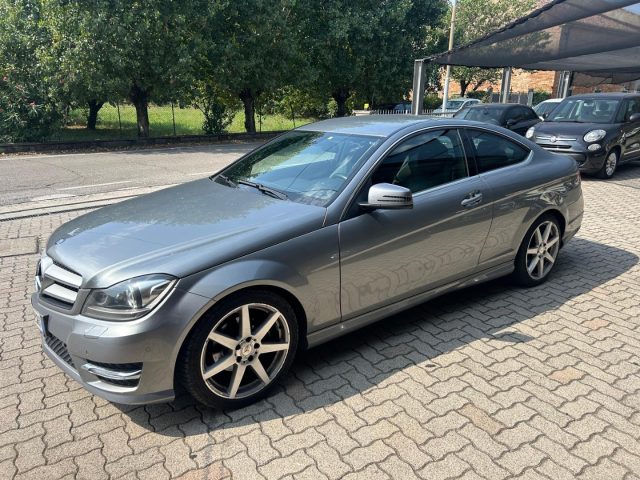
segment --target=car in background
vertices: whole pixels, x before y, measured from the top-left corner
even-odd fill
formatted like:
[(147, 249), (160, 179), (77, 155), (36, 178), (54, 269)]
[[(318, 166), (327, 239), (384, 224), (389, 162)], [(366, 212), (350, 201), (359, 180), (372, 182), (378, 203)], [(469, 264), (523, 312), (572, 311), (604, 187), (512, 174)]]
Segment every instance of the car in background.
[(373, 115), (330, 119), (304, 126), (273, 139), (213, 175), (105, 207), (76, 218), (58, 228), (51, 236), (37, 266), (32, 300), (45, 353), (72, 378), (89, 391), (116, 403), (135, 404), (171, 401), (179, 384), (201, 403), (220, 408), (238, 408), (267, 395), (287, 373), (298, 351), (316, 346), (445, 293), (509, 274), (522, 286), (540, 285), (551, 275), (561, 249), (582, 225), (583, 205), (580, 176), (574, 160), (548, 152), (516, 134), (491, 125), (407, 115)]
[(454, 113), (465, 107), (472, 105), (481, 103), (480, 99), (466, 98), (456, 98), (447, 100), (447, 106), (446, 110), (443, 109), (444, 103), (439, 107), (432, 112), (434, 113)]
[(393, 109), (394, 113), (401, 114), (410, 114), (412, 111), (412, 104), (409, 102), (402, 102), (397, 104), (393, 107)]
[(541, 121), (533, 109), (527, 106), (518, 104), (489, 104), (471, 105), (460, 110), (454, 114), (454, 118), (476, 121), (499, 126), (506, 128), (524, 136), (528, 129)]
[(563, 99), (559, 98), (555, 98), (551, 99), (548, 99), (541, 102), (532, 108), (541, 119), (547, 118), (545, 117), (554, 110), (557, 105), (561, 103)]
[(581, 171), (587, 174), (594, 174), (603, 179), (611, 178), (620, 164), (640, 159), (640, 94), (624, 93), (599, 93), (572, 96), (564, 99), (547, 117), (544, 121), (527, 131), (526, 136), (547, 150), (568, 155), (576, 160)]

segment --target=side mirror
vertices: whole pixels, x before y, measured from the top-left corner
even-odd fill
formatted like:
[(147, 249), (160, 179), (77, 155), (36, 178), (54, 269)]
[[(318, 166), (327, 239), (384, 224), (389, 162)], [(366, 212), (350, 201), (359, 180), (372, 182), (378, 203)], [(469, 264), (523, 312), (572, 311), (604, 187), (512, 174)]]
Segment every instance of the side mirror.
[(549, 112), (544, 112), (541, 116), (543, 120), (547, 118), (549, 116)]
[(412, 192), (408, 189), (401, 186), (385, 183), (380, 183), (371, 186), (368, 192), (368, 201), (365, 203), (359, 203), (360, 207), (368, 210), (381, 209), (409, 209), (413, 207)]
[(640, 122), (640, 113), (633, 113), (629, 118), (629, 122), (633, 123)]

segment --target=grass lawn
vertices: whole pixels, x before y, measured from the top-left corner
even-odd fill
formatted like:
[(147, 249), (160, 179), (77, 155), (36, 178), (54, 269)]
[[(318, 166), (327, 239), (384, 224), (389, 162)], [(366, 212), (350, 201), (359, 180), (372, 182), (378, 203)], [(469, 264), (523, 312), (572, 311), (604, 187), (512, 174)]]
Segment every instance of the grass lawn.
[[(99, 110), (97, 127), (96, 131), (90, 131), (85, 128), (86, 120), (86, 111), (79, 109), (72, 111), (70, 117), (70, 125), (62, 129), (53, 136), (52, 140), (64, 141), (106, 139), (133, 138), (137, 137), (135, 108), (130, 105), (120, 105), (118, 117), (118, 109), (112, 105), (106, 104)], [(175, 135), (195, 135), (202, 134), (203, 115), (198, 109), (174, 107), (173, 115), (171, 106), (159, 106), (151, 105), (149, 110), (150, 136), (167, 136), (174, 135), (173, 116), (175, 114)], [(293, 120), (279, 115), (262, 116), (262, 126), (256, 115), (256, 129), (264, 131), (286, 130), (294, 128)], [(228, 129), (229, 132), (244, 132), (244, 111), (238, 111)], [(296, 119), (295, 126), (299, 126), (314, 121), (309, 118)]]

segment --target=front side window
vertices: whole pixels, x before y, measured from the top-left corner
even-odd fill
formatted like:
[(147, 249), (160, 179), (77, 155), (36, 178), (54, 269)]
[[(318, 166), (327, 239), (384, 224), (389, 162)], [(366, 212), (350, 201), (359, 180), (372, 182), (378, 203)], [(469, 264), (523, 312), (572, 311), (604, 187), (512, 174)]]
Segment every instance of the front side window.
[(611, 123), (620, 103), (620, 99), (594, 98), (569, 98), (562, 101), (551, 113), (546, 121), (559, 122), (596, 123)]
[(529, 154), (529, 150), (501, 136), (484, 131), (476, 130), (468, 130), (468, 134), (474, 148), (479, 173), (481, 173), (501, 168), (521, 162), (525, 160)]
[(454, 117), (457, 118), (474, 121), (486, 122), (494, 124), (499, 124), (503, 113), (502, 109), (486, 107), (478, 107), (480, 106), (471, 108), (468, 107), (458, 112)]
[(381, 138), (370, 136), (307, 131), (293, 131), (279, 137), (261, 149), (245, 157), (222, 172), (216, 179), (219, 183), (232, 183), (240, 186), (246, 181), (284, 193), (288, 199), (297, 202), (324, 206), (328, 205), (344, 186), (351, 175), (369, 156), (382, 141)]
[(389, 183), (406, 187), (414, 193), (469, 176), (462, 143), (456, 129), (449, 130), (435, 130), (416, 135), (403, 142), (394, 148), (378, 167), (372, 177), (372, 184)]

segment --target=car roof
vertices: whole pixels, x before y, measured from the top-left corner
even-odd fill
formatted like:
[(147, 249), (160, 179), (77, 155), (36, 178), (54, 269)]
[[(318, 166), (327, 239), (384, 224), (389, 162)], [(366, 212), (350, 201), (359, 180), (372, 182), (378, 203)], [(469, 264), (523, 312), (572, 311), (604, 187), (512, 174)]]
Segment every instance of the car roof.
[(419, 125), (425, 127), (441, 125), (445, 123), (450, 126), (456, 126), (469, 125), (469, 122), (462, 121), (450, 118), (435, 118), (426, 116), (406, 115), (375, 115), (370, 115), (343, 117), (330, 119), (308, 124), (297, 129), (299, 131), (309, 131), (338, 133), (374, 136), (386, 138), (408, 127)]
[(525, 105), (523, 105), (515, 103), (505, 103), (507, 104), (499, 103), (486, 103), (488, 104), (484, 104), (474, 105), (467, 108), (480, 109), (480, 108), (497, 109), (504, 109), (517, 106), (525, 107), (530, 108)]

